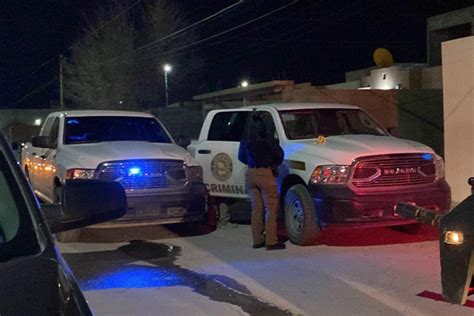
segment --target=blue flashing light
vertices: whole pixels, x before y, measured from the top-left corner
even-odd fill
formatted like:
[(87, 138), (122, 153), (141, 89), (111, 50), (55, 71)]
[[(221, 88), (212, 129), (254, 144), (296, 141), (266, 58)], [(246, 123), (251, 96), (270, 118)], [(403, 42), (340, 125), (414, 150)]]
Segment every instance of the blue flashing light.
[(68, 119), (67, 122), (68, 125), (76, 125), (81, 123), (76, 119)]
[(129, 176), (138, 175), (141, 173), (141, 169), (138, 167), (133, 167), (128, 170), (128, 174)]
[(423, 154), (422, 157), (424, 160), (433, 160), (433, 155), (431, 154)]
[(83, 141), (87, 139), (87, 134), (82, 134), (84, 135), (79, 135), (69, 136), (66, 138), (70, 141)]

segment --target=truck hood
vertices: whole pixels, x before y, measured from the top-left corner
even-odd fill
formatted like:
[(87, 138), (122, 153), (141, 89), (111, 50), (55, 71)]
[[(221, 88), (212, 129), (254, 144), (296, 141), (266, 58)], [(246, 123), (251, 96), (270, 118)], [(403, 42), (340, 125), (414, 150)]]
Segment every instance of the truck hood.
[(129, 141), (119, 141), (115, 142), (106, 142), (87, 144), (82, 144), (66, 145), (62, 147), (61, 154), (76, 163), (81, 167), (94, 169), (100, 164), (107, 161), (127, 160), (150, 159), (168, 159), (183, 160), (189, 165), (196, 165), (195, 161), (192, 158), (184, 149), (175, 144), (171, 144)]
[(310, 140), (294, 141), (285, 146), (286, 155), (291, 159), (292, 156), (305, 155), (316, 157), (320, 159), (326, 160), (330, 163), (350, 165), (355, 158), (366, 156), (390, 154), (423, 153), (434, 153), (434, 151), (429, 147), (420, 143), (408, 140), (387, 136), (361, 135), (343, 135), (327, 137), (325, 143), (317, 143), (314, 139)]

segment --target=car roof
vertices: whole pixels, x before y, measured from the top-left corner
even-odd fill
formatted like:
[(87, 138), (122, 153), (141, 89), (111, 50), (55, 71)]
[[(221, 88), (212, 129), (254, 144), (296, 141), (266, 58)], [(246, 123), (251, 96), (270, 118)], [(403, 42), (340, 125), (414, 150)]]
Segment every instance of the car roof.
[(154, 117), (152, 114), (144, 112), (126, 111), (103, 110), (75, 110), (71, 111), (65, 111), (50, 113), (53, 115), (60, 115), (62, 114), (66, 116), (82, 117), (89, 116), (112, 116), (135, 117)]
[(317, 109), (329, 109), (333, 108), (354, 109), (360, 109), (359, 107), (352, 105), (333, 103), (278, 103), (274, 104), (265, 104), (259, 105), (247, 106), (244, 108), (259, 109), (267, 109), (272, 108), (278, 111), (293, 110)]

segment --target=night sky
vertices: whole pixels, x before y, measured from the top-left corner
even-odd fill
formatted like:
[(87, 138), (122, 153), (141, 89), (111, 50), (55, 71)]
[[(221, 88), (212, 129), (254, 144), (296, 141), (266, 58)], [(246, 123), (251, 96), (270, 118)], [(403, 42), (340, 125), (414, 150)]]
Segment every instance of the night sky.
[[(201, 57), (204, 68), (196, 78), (189, 78), (196, 83), (181, 96), (179, 100), (190, 100), (192, 95), (237, 86), (243, 78), (256, 82), (278, 79), (290, 79), (299, 82), (311, 81), (316, 86), (344, 81), (344, 72), (373, 66), (372, 53), (378, 47), (388, 48), (394, 56), (396, 62), (426, 62), (426, 17), (474, 5), (474, 1), (435, 0), (385, 1), (352, 0), (348, 1), (300, 0), (278, 12), (225, 35), (188, 48)], [(58, 71), (58, 55), (80, 39), (82, 17), (89, 14), (96, 4), (103, 1), (81, 0), (2, 0), (0, 7), (0, 86), (0, 108), (22, 108), (47, 106), (58, 99), (57, 77)], [(251, 20), (294, 1), (290, 0), (246, 0), (226, 14), (193, 30), (198, 41)], [(188, 24), (195, 22), (238, 1), (234, 0), (175, 0)], [(177, 72), (181, 65), (176, 65)]]

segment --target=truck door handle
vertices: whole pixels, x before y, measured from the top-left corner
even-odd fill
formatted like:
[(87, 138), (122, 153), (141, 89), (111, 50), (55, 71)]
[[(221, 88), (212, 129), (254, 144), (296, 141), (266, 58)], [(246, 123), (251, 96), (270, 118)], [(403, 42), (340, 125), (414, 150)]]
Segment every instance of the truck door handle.
[(211, 154), (211, 150), (203, 149), (201, 149), (197, 151), (199, 152), (197, 153), (202, 154)]

